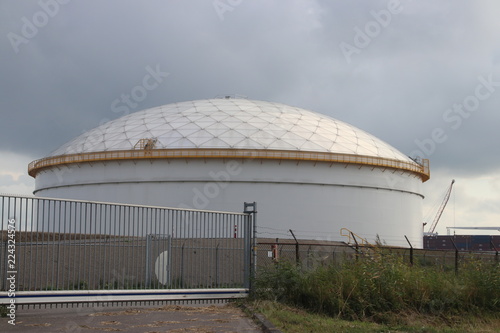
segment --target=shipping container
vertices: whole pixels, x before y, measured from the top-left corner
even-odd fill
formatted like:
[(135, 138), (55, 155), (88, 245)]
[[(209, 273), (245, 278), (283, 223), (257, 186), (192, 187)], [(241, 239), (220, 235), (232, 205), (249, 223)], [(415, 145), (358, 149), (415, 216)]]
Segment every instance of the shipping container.
[(500, 250), (500, 236), (492, 236), (492, 240), (494, 245), (499, 252)]
[(454, 250), (453, 241), (460, 251), (495, 251), (491, 246), (491, 241), (492, 241), (497, 250), (500, 251), (500, 235), (496, 235), (492, 236), (488, 235), (439, 235), (435, 236), (424, 236), (424, 249), (435, 250)]
[(472, 244), (472, 250), (475, 251), (490, 251), (490, 246), (489, 242), (487, 243), (476, 243)]
[(472, 235), (455, 235), (454, 234), (453, 239), (456, 244), (460, 243), (465, 244), (470, 244), (471, 236)]
[(490, 242), (491, 236), (487, 235), (473, 235), (472, 238), (472, 244), (482, 244), (486, 243), (489, 244)]

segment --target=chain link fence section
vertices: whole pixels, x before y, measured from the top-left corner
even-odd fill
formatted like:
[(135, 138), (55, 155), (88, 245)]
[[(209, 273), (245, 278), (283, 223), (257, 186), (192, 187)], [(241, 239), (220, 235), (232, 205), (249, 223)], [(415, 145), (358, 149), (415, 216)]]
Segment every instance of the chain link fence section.
[(480, 261), (487, 263), (500, 264), (499, 251), (463, 251), (441, 250), (415, 249), (400, 247), (356, 245), (338, 241), (297, 240), (297, 242), (291, 239), (257, 239), (257, 262), (259, 268), (264, 269), (284, 261), (296, 263), (306, 270), (313, 270), (316, 266), (340, 265), (350, 261), (392, 255), (401, 257), (404, 262), (425, 267), (436, 267), (443, 271), (455, 270), (459, 275), (460, 267), (474, 261)]

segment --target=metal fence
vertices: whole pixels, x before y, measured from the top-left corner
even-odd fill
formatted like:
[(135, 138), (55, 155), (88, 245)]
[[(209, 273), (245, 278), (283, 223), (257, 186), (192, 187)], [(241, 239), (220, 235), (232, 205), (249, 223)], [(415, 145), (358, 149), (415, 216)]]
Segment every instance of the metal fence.
[(341, 242), (331, 241), (332, 242), (321, 241), (301, 240), (297, 241), (286, 239), (275, 240), (271, 239), (259, 239), (257, 245), (257, 260), (259, 269), (269, 267), (280, 261), (286, 261), (298, 263), (304, 270), (313, 269), (320, 265), (340, 265), (346, 262), (379, 256), (395, 255), (402, 258), (402, 260), (410, 265), (419, 265), (425, 267), (434, 267), (444, 271), (454, 271), (459, 274), (460, 268), (470, 262), (479, 261), (500, 264), (499, 251), (483, 251), (477, 252), (471, 251), (415, 249), (409, 248), (382, 246), (378, 247), (364, 245), (358, 247)]
[(281, 261), (286, 261), (299, 263), (303, 267), (307, 269), (312, 269), (320, 265), (340, 264), (348, 260), (352, 260), (355, 256), (356, 252), (354, 249), (343, 242), (335, 241), (328, 242), (324, 241), (304, 240), (295, 241), (290, 239), (282, 239), (278, 240), (266, 239), (258, 239), (257, 251), (257, 262), (259, 268), (264, 268)]
[(2, 230), (0, 248), (0, 301), (5, 300), (12, 284), (8, 277), (15, 277), (15, 291), (18, 299), (31, 292), (68, 291), (74, 295), (91, 290), (103, 292), (99, 295), (115, 295), (117, 290), (150, 290), (194, 289), (198, 290), (231, 289), (237, 294), (248, 291), (252, 266), (251, 247), (254, 214), (250, 213), (236, 213), (175, 209), (155, 207), (16, 196), (0, 196), (0, 214)]

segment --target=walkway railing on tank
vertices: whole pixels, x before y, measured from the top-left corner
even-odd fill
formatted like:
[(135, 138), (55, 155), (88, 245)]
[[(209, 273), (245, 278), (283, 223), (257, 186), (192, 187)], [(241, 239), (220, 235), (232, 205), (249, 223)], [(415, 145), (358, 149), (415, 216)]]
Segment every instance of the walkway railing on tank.
[(189, 159), (193, 158), (206, 159), (216, 158), (247, 159), (266, 159), (281, 160), (310, 161), (364, 165), (385, 168), (403, 170), (409, 171), (418, 175), (424, 182), (430, 178), (429, 159), (423, 159), (421, 163), (404, 161), (379, 157), (359, 155), (321, 152), (313, 152), (278, 150), (242, 149), (135, 149), (132, 150), (120, 150), (72, 154), (53, 156), (48, 157), (34, 161), (29, 164), (28, 171), (31, 176), (35, 177), (37, 173), (47, 167), (79, 163), (118, 160), (149, 159)]
[[(250, 248), (253, 222), (251, 214), (179, 209), (145, 206), (14, 196), (0, 196), (0, 221), (1, 225), (0, 260), (0, 304), (9, 301), (10, 275), (15, 276), (15, 291), (19, 301), (35, 292), (70, 291), (74, 294), (88, 294), (88, 290), (116, 296), (118, 290), (147, 290), (161, 300), (167, 290), (177, 290), (177, 298), (188, 297), (178, 290), (191, 289), (191, 296), (202, 292), (207, 297), (245, 297), (250, 286), (251, 262)], [(159, 290), (163, 290), (159, 297)]]

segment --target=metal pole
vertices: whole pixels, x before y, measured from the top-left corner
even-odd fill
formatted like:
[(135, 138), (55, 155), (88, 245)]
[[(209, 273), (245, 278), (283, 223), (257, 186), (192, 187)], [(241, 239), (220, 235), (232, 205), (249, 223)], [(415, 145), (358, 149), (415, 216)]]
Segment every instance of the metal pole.
[[(250, 261), (248, 263), (248, 272), (245, 277), (245, 287), (251, 288), (250, 280), (255, 278), (257, 260), (256, 237), (256, 230), (257, 224), (256, 217), (257, 211), (256, 206), (256, 202), (249, 203), (245, 202), (244, 205), (244, 213), (249, 214), (247, 221), (248, 221), (245, 236), (245, 243), (247, 243), (245, 247), (245, 253), (247, 250), (247, 248), (251, 246), (251, 251), (249, 257)], [(248, 255), (246, 253), (245, 257)]]
[[(7, 273), (6, 273), (8, 270), (8, 257), (7, 253), (8, 249), (8, 238), (5, 243), (4, 250), (2, 257), (5, 258), (1, 275), (0, 275), (2, 278), (2, 290), (7, 290)], [(5, 277), (4, 275), (5, 272)]]
[(252, 266), (251, 259), (251, 226), (250, 228), (251, 220), (251, 216), (250, 214), (244, 217), (244, 251), (244, 287), (250, 289), (250, 279)]
[(253, 229), (253, 242), (252, 246), (253, 250), (253, 265), (252, 278), (255, 279), (257, 266), (257, 246), (256, 248), (257, 242), (257, 213), (257, 206), (256, 202), (253, 202), (253, 213), (252, 211), (253, 219), (252, 227)]
[(172, 289), (172, 280), (171, 276), (172, 274), (171, 270), (172, 272), (171, 266), (172, 268), (172, 237), (170, 233), (168, 236), (167, 234), (168, 242), (168, 246), (167, 265), (167, 278), (168, 284)]
[(354, 240), (355, 244), (356, 256), (356, 260), (359, 260), (359, 245), (356, 239), (356, 238), (352, 232), (350, 232)]
[(450, 239), (455, 249), (455, 274), (458, 274), (458, 270), (459, 256), (459, 251), (455, 244), (455, 243), (451, 237)]
[(183, 242), (181, 249), (181, 254), (180, 271), (180, 288), (183, 288), (184, 286), (184, 251), (185, 243)]
[(497, 248), (495, 246), (493, 241), (493, 237), (491, 235), (490, 240), (490, 245), (492, 249), (496, 252), (495, 255), (495, 262), (498, 263), (499, 261), (499, 252)]
[(289, 230), (293, 237), (296, 243), (295, 246), (295, 253), (296, 259), (296, 263), (298, 266), (300, 262), (299, 247), (299, 243), (292, 230), (290, 228)]
[(404, 236), (410, 247), (410, 265), (413, 266), (413, 249), (412, 245), (408, 239), (406, 235), (404, 235)]
[(218, 254), (219, 246), (221, 244), (217, 243), (217, 245), (215, 249), (215, 288), (218, 288), (219, 286), (219, 275), (218, 277), (219, 271), (219, 252)]
[(151, 253), (152, 235), (148, 234), (146, 237), (146, 266), (145, 276), (146, 284), (146, 288), (150, 288), (151, 286)]

